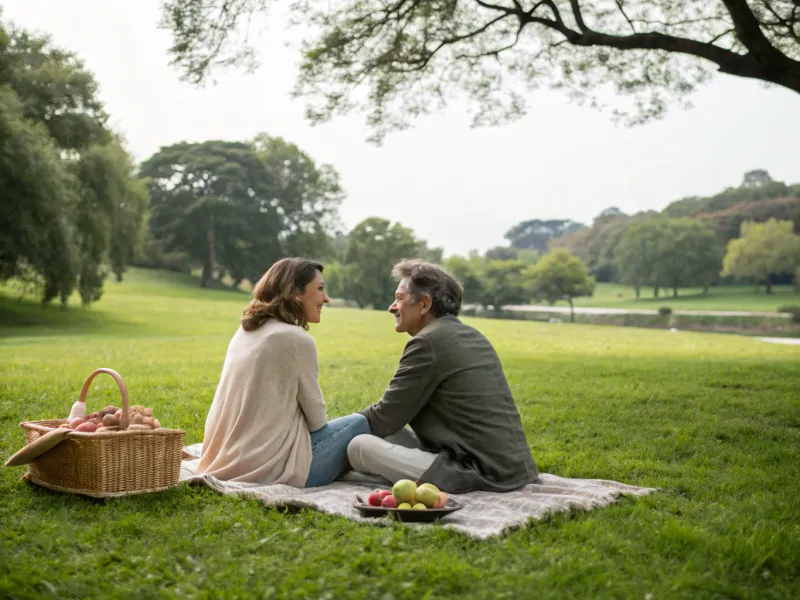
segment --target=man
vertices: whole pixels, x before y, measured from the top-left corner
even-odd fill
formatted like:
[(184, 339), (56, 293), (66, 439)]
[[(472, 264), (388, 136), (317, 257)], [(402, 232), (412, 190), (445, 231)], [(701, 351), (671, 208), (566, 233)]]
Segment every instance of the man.
[(444, 492), (459, 493), (480, 490), (500, 492), (512, 490), (537, 480), (538, 475), (512, 395), (495, 350), (484, 336), (458, 319), (462, 296), (461, 287), (453, 277), (440, 267), (417, 260), (408, 260), (395, 265), (392, 273), (399, 282), (394, 302), (388, 310), (396, 316), (395, 330), (412, 336), (405, 348), (396, 373), (380, 401), (363, 411), (370, 425), (371, 435), (358, 435), (348, 445), (348, 457), (354, 471), (381, 476), (391, 481), (409, 479), (432, 483)]

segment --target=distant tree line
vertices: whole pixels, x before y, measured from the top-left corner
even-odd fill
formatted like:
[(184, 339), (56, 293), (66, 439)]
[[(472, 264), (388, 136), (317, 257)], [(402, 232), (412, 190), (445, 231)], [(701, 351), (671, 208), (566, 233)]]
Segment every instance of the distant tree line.
[(263, 133), (244, 141), (215, 140), (169, 144), (136, 166), (98, 99), (96, 81), (73, 54), (54, 47), (48, 39), (0, 23), (0, 215), (0, 282), (11, 280), (36, 289), (44, 302), (58, 298), (63, 306), (76, 290), (85, 305), (99, 299), (109, 273), (121, 280), (128, 265), (200, 272), (200, 286), (252, 284), (278, 257), (303, 255), (325, 261), (330, 294), (364, 307), (384, 308), (390, 303), (396, 283), (391, 278), (391, 266), (402, 258), (419, 257), (445, 264), (465, 286), (465, 303), (495, 308), (534, 301), (554, 302), (592, 294), (596, 282), (625, 282), (637, 291), (649, 286), (654, 294), (687, 286), (707, 287), (725, 280), (742, 279), (765, 284), (769, 293), (774, 282), (797, 280), (800, 185), (774, 181), (765, 170), (749, 171), (740, 185), (708, 198), (692, 197), (673, 202), (660, 213), (651, 211), (628, 215), (613, 207), (602, 211), (589, 226), (569, 219), (530, 219), (512, 226), (505, 235), (508, 245), (443, 260), (443, 249), (430, 246), (406, 226), (377, 217), (367, 218), (345, 234), (338, 217), (344, 193), (334, 168), (319, 164), (294, 144)]
[(767, 171), (760, 169), (745, 173), (741, 185), (735, 188), (730, 187), (713, 196), (684, 198), (670, 204), (661, 212), (647, 211), (629, 215), (614, 207), (602, 211), (590, 226), (578, 227), (561, 235), (555, 233), (548, 241), (550, 248), (565, 248), (584, 262), (598, 282), (628, 283), (639, 293), (640, 287), (651, 286), (656, 297), (662, 289), (671, 289), (677, 295), (677, 288), (686, 286), (707, 288), (711, 285), (742, 280), (765, 284), (769, 292), (773, 283), (797, 282), (800, 259), (791, 258), (795, 238), (788, 236), (780, 255), (788, 258), (770, 262), (769, 267), (742, 267), (742, 261), (754, 261), (755, 255), (776, 254), (777, 248), (742, 255), (736, 268), (723, 269), (723, 259), (730, 250), (730, 243), (744, 235), (749, 223), (764, 224), (772, 220), (783, 223), (781, 231), (800, 232), (800, 184), (789, 185), (772, 179)]
[(489, 251), (483, 256), (473, 253), (467, 258), (456, 256), (442, 261), (442, 248), (430, 248), (426, 242), (415, 237), (413, 231), (400, 224), (373, 216), (361, 222), (348, 235), (340, 235), (334, 245), (335, 250), (325, 271), (329, 294), (334, 297), (351, 301), (363, 308), (385, 309), (391, 304), (397, 284), (391, 277), (391, 266), (403, 258), (416, 257), (443, 264), (464, 285), (464, 303), (499, 309), (506, 305), (540, 300), (552, 303), (565, 299), (572, 305), (572, 298), (593, 294), (594, 281), (581, 261), (564, 250), (553, 251), (540, 260), (540, 254), (534, 250), (497, 248)]

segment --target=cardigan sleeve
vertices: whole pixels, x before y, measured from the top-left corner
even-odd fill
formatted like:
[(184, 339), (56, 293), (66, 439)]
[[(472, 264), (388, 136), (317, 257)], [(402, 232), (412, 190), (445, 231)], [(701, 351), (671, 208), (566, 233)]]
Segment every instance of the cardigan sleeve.
[(324, 399), (319, 383), (319, 370), (316, 344), (311, 336), (303, 332), (303, 335), (298, 337), (294, 346), (298, 377), (298, 401), (305, 416), (310, 431), (317, 431), (327, 423)]

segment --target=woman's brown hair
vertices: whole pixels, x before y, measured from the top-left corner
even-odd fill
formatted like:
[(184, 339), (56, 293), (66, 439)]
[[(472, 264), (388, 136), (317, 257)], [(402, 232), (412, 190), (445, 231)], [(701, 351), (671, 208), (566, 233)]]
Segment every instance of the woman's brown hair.
[(308, 329), (308, 325), (302, 303), (295, 298), (316, 276), (317, 271), (322, 272), (324, 266), (311, 260), (300, 258), (283, 258), (275, 263), (262, 277), (253, 289), (253, 299), (244, 310), (241, 324), (244, 331), (254, 331), (271, 318)]

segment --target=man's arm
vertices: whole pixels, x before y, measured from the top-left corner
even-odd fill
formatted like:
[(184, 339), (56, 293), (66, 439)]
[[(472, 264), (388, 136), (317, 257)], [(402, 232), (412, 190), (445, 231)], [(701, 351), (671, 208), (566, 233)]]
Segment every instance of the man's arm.
[(360, 412), (367, 418), (372, 434), (382, 438), (394, 434), (411, 421), (411, 420), (429, 400), (435, 388), (437, 375), (435, 351), (427, 340), (419, 336), (414, 336), (406, 345), (397, 370), (394, 376), (380, 401)]

